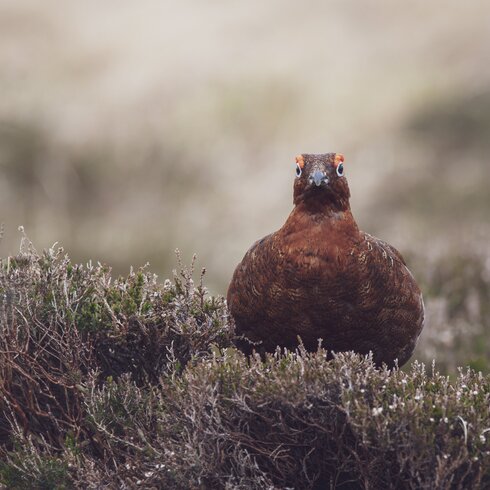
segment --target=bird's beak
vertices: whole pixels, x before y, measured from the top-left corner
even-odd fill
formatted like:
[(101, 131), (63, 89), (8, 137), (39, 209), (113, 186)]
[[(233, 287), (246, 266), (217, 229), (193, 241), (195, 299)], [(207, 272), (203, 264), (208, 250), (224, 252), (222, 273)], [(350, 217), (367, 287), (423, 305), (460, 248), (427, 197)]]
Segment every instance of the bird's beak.
[(314, 183), (317, 187), (321, 185), (323, 183), (328, 184), (329, 179), (328, 178), (325, 173), (319, 170), (315, 170), (310, 176), (309, 179), (309, 183), (312, 184)]

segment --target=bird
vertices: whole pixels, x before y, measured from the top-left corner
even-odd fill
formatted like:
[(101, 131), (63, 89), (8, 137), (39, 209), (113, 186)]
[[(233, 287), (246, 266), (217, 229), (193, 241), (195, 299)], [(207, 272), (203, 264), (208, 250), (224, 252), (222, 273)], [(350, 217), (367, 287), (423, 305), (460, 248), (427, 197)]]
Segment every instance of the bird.
[(359, 229), (350, 208), (350, 192), (345, 172), (345, 158), (339, 153), (301, 154), (296, 157), (293, 197), (294, 206), (284, 225), (278, 230), (255, 242), (235, 269), (227, 293), (227, 306), (234, 321), (238, 347), (247, 354), (273, 352), (279, 347), (294, 350), (301, 344), (308, 351), (315, 351), (321, 346), (331, 353), (353, 351), (362, 355), (370, 355), (377, 366), (400, 367), (410, 359), (424, 324), (424, 304), (421, 291), (401, 254), (393, 246)]

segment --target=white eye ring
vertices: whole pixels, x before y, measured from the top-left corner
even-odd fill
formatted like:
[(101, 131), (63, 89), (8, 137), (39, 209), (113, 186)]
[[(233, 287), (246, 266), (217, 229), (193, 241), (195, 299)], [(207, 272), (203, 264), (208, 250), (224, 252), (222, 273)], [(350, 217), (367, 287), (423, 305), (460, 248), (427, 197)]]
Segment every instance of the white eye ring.
[(301, 177), (302, 173), (302, 170), (299, 164), (297, 164), (296, 169), (296, 174), (297, 178)]
[(337, 166), (336, 170), (337, 174), (339, 177), (343, 176), (344, 170), (343, 164), (341, 163)]

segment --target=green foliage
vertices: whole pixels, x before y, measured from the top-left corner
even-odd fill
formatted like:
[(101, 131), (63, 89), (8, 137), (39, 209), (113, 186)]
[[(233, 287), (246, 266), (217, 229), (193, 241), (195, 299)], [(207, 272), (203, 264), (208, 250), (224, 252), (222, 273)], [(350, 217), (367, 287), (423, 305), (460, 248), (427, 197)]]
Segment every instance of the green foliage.
[(26, 441), (25, 447), (21, 447), (17, 451), (8, 453), (4, 461), (0, 461), (0, 480), (9, 490), (67, 490), (72, 488), (72, 480), (69, 476), (68, 469), (68, 463), (60, 458), (49, 456), (45, 456), (41, 453), (37, 453), (33, 445)]
[[(60, 248), (38, 255), (26, 241), (21, 255), (0, 262), (0, 482), (8, 488), (21, 489), (106, 488), (257, 489), (389, 488), (398, 489), (451, 488), (484, 488), (490, 486), (490, 377), (469, 368), (450, 378), (415, 361), (407, 371), (376, 369), (371, 360), (348, 352), (328, 360), (324, 349), (311, 354), (301, 350), (247, 358), (233, 347), (233, 331), (223, 298), (209, 298), (201, 281), (194, 285), (191, 271), (182, 267), (173, 280), (160, 283), (145, 268), (114, 280), (107, 267), (72, 264)], [(443, 295), (448, 300), (448, 318), (483, 321), (486, 306), (469, 308), (464, 291), (470, 281), (485, 298), (487, 282), (476, 283), (471, 267), (451, 261), (447, 267), (470, 272), (451, 286), (452, 272), (427, 267), (426, 286), (434, 300)]]

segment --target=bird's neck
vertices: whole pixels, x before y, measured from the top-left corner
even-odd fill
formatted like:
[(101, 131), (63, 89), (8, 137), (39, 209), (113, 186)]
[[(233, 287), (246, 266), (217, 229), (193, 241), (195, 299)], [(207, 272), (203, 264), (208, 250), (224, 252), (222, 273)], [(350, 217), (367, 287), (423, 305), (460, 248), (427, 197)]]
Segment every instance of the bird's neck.
[(283, 227), (283, 231), (287, 233), (294, 233), (300, 231), (308, 232), (308, 230), (331, 234), (332, 233), (340, 233), (357, 234), (359, 230), (353, 216), (349, 206), (338, 208), (326, 206), (316, 208), (304, 203), (298, 203), (292, 211)]

